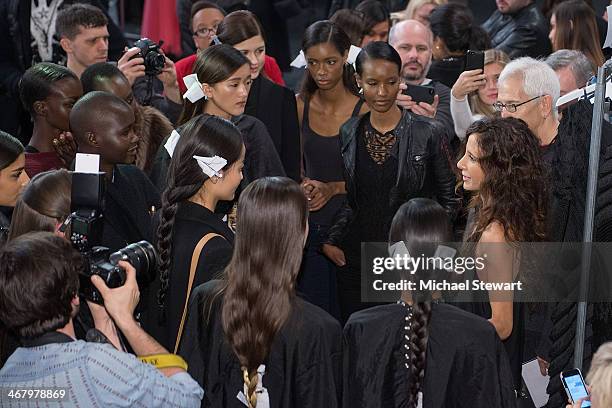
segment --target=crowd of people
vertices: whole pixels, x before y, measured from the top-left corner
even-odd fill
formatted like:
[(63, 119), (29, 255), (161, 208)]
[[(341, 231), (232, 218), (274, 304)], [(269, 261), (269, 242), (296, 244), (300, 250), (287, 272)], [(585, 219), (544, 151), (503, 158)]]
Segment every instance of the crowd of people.
[[(502, 300), (492, 291), (478, 301), (462, 301), (447, 291), (422, 289), (398, 291), (395, 303), (373, 303), (364, 297), (365, 243), (382, 243), (390, 250), (402, 242), (405, 252), (435, 258), (446, 243), (461, 242), (462, 255), (486, 260), (483, 267), (456, 278), (520, 282), (529, 266), (520, 244), (583, 242), (593, 104), (586, 97), (558, 107), (558, 98), (589, 84), (612, 50), (602, 48), (607, 26), (588, 0), (547, 1), (541, 10), (533, 0), (496, 0), (497, 10), (480, 26), (464, 3), (442, 0), (328, 1), (329, 19), (312, 22), (302, 34), (300, 51), (290, 66), (303, 77), (299, 85), (289, 88), (287, 55), (278, 44), (287, 41), (286, 27), (272, 30), (270, 17), (256, 3), (196, 0), (176, 1), (183, 55), (171, 58), (155, 45), (129, 47), (101, 1), (35, 0), (0, 3), (0, 173), (0, 406), (39, 406), (40, 400), (14, 390), (51, 390), (59, 406), (228, 407), (533, 407), (522, 373), (523, 364), (535, 360), (547, 382), (548, 408), (564, 407), (569, 399), (559, 374), (573, 368), (578, 307), (576, 302), (522, 303), (510, 291)], [(583, 360), (592, 408), (612, 407), (612, 298), (607, 302), (589, 303)], [(612, 126), (603, 122), (593, 241), (612, 242)], [(103, 182), (85, 187), (78, 177), (80, 159), (97, 155)], [(406, 281), (445, 280), (449, 273), (416, 268)], [(292, 15), (301, 1), (274, 2), (277, 14)], [(81, 189), (100, 194), (97, 207), (88, 200)], [(568, 406), (585, 406), (585, 400), (570, 401)]]

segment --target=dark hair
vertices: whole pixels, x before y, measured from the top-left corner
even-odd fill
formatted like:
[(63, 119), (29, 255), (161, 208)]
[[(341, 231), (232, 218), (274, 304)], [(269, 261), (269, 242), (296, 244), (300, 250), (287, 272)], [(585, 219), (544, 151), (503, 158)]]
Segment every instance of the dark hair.
[(266, 41), (265, 34), (262, 26), (255, 14), (247, 10), (238, 10), (227, 15), (219, 25), (217, 32), (217, 37), (221, 43), (233, 46), (239, 43), (259, 35)]
[(381, 41), (369, 42), (361, 51), (357, 57), (355, 64), (357, 74), (362, 75), (363, 65), (367, 60), (383, 60), (388, 61), (396, 65), (398, 69), (398, 73), (401, 72), (402, 64), (401, 58), (396, 50), (392, 46), (385, 42)]
[(341, 28), (346, 33), (350, 40), (352, 45), (357, 46), (361, 45), (365, 32), (365, 22), (363, 13), (349, 9), (339, 9), (331, 16), (329, 20)]
[(377, 0), (364, 0), (357, 5), (354, 10), (363, 14), (364, 24), (364, 35), (366, 35), (372, 30), (374, 26), (385, 21), (389, 23), (390, 27), (390, 13), (387, 7), (381, 2)]
[[(544, 0), (541, 9), (543, 15), (549, 20), (551, 16), (555, 7), (563, 2), (567, 1), (568, 0)], [(595, 9), (593, 5), (592, 0), (581, 0), (590, 7), (595, 11)]]
[(540, 142), (523, 120), (512, 118), (490, 118), (475, 122), (466, 130), (466, 142), (473, 134), (478, 134), (477, 142), (480, 152), (478, 160), (484, 174), (484, 178), (477, 194), (473, 198), (469, 206), (477, 208), (477, 219), (468, 241), (477, 242), (486, 228), (495, 221), (503, 226), (505, 238), (509, 242), (531, 242), (544, 241), (546, 234), (546, 212), (548, 203), (546, 182), (547, 178), (546, 167), (541, 157)]
[[(206, 83), (212, 85), (225, 81), (234, 73), (243, 66), (249, 64), (248, 59), (238, 50), (228, 44), (220, 44), (209, 47), (198, 55), (193, 68), (193, 73), (197, 74), (198, 80), (202, 83)], [(204, 97), (195, 103), (191, 103), (186, 97), (183, 102), (183, 108), (178, 122), (179, 126), (203, 112), (205, 102)]]
[(605, 60), (602, 50), (600, 46), (598, 28), (595, 13), (591, 7), (582, 0), (563, 1), (552, 10), (556, 20), (556, 34), (552, 41), (554, 50), (568, 49), (581, 51), (589, 58), (594, 69), (603, 64)]
[(92, 5), (80, 3), (75, 3), (60, 10), (57, 15), (56, 24), (56, 34), (60, 39), (65, 37), (71, 40), (80, 33), (81, 27), (88, 28), (96, 28), (108, 25), (108, 19), (102, 10)]
[(83, 94), (98, 90), (99, 83), (105, 80), (117, 77), (124, 78), (127, 82), (127, 79), (123, 73), (119, 69), (116, 64), (105, 62), (99, 62), (87, 67), (81, 76), (81, 82), (83, 89)]
[(457, 3), (448, 3), (437, 7), (433, 10), (430, 16), (430, 27), (434, 36), (442, 39), (450, 52), (460, 52), (465, 53), (468, 49), (475, 50), (483, 50), (491, 48), (488, 34), (481, 28), (474, 23), (472, 12), (465, 5)]
[(200, 11), (206, 9), (216, 9), (224, 16), (226, 15), (226, 11), (221, 7), (217, 4), (213, 2), (203, 0), (199, 0), (194, 2), (191, 8), (190, 15), (190, 19), (191, 25), (195, 15)]
[(246, 397), (250, 407), (256, 407), (257, 368), (267, 357), (275, 337), (290, 315), (295, 295), (295, 284), (299, 271), (303, 253), (304, 234), (308, 217), (307, 201), (300, 186), (292, 180), (282, 177), (265, 177), (252, 182), (240, 195), (238, 206), (237, 231), (232, 259), (225, 270), (226, 278), (221, 284), (221, 290), (224, 294), (222, 310), (222, 322), (224, 333), (248, 380)]
[[(452, 240), (452, 229), (448, 215), (441, 205), (431, 199), (423, 198), (414, 198), (403, 204), (398, 210), (393, 219), (389, 235), (389, 243), (403, 241), (410, 254), (422, 254), (428, 257), (434, 256), (437, 245)], [(407, 359), (412, 381), (409, 385), (408, 407), (417, 408), (418, 394), (424, 387), (424, 381), (427, 352), (427, 345), (429, 332), (428, 327), (431, 315), (431, 294), (421, 291), (411, 291), (413, 301), (412, 310), (412, 318), (409, 313), (406, 318), (410, 319), (410, 329), (406, 352)], [(422, 271), (417, 271), (411, 278), (416, 280), (432, 279), (431, 273), (428, 269), (427, 275)]]
[(24, 148), (20, 141), (11, 135), (5, 132), (0, 130), (0, 170), (2, 170), (14, 163), (24, 151)]
[[(314, 22), (305, 31), (302, 42), (302, 50), (305, 54), (309, 48), (324, 43), (331, 43), (341, 55), (349, 52), (351, 44), (350, 40), (346, 33), (337, 25), (328, 20)], [(343, 83), (345, 88), (350, 92), (358, 96), (359, 92), (354, 75), (355, 72), (351, 64), (345, 64), (343, 71)], [(300, 92), (304, 99), (310, 97), (318, 88), (314, 80), (306, 68)]]
[(57, 64), (45, 62), (41, 62), (27, 69), (20, 81), (19, 86), (19, 92), (22, 103), (26, 110), (33, 116), (35, 116), (34, 103), (46, 99), (51, 93), (55, 82), (66, 79), (71, 79), (78, 81), (78, 77), (69, 69), (63, 66)]
[(79, 284), (78, 275), (83, 267), (83, 261), (80, 254), (74, 249), (69, 241), (47, 232), (40, 232), (25, 235), (6, 244), (0, 252), (0, 319), (7, 328), (21, 338), (34, 338), (64, 327), (69, 321), (73, 313), (72, 300), (77, 296)]
[(8, 239), (9, 241), (28, 233), (38, 231), (54, 232), (57, 223), (63, 222), (71, 213), (71, 194), (72, 178), (71, 173), (64, 169), (42, 172), (33, 177), (30, 182), (24, 189), (16, 204), (12, 217)]
[(157, 230), (160, 265), (159, 269), (161, 285), (158, 295), (159, 304), (164, 306), (172, 260), (172, 244), (175, 216), (179, 203), (187, 200), (198, 192), (209, 177), (203, 172), (193, 157), (195, 155), (209, 157), (217, 155), (228, 160), (224, 170), (230, 168), (240, 157), (243, 146), (241, 133), (232, 123), (219, 117), (203, 114), (195, 117), (183, 125), (178, 131), (181, 136), (172, 156), (167, 177), (167, 186), (162, 196), (161, 222)]

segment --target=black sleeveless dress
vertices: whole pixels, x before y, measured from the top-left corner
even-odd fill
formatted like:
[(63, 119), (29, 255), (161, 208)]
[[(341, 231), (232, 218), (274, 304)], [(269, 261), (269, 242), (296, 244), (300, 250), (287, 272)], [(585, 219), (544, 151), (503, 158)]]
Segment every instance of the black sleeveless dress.
[[(297, 284), (297, 290), (303, 298), (325, 310), (332, 315), (339, 318), (339, 313), (336, 277), (337, 268), (321, 251), (322, 238), (325, 237), (337, 211), (342, 207), (346, 194), (333, 196), (322, 209), (310, 213), (309, 220), (309, 235), (300, 275)], [(329, 136), (323, 136), (318, 134), (311, 129), (309, 119), (309, 106), (310, 100), (306, 99), (304, 105), (303, 119), (301, 129), (303, 141), (305, 175), (311, 179), (323, 182), (343, 182), (344, 180), (341, 146), (339, 135)], [(351, 117), (359, 115), (364, 100), (359, 100), (354, 107)]]

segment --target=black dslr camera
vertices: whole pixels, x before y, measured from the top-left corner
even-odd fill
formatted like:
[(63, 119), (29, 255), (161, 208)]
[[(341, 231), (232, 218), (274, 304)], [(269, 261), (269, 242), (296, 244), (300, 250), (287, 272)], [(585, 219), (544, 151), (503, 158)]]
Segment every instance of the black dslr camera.
[(152, 245), (147, 240), (131, 244), (113, 253), (106, 247), (98, 246), (101, 241), (103, 229), (103, 215), (105, 186), (104, 173), (74, 173), (72, 176), (71, 205), (73, 212), (70, 217), (70, 239), (73, 245), (83, 256), (84, 265), (80, 277), (80, 294), (89, 300), (100, 304), (104, 303), (102, 297), (92, 284), (90, 279), (92, 275), (98, 275), (103, 279), (108, 287), (115, 288), (123, 285), (127, 277), (124, 269), (117, 264), (122, 260), (129, 262), (135, 269), (139, 287), (144, 287), (151, 283), (155, 277), (157, 262), (157, 255)]
[(161, 73), (165, 65), (165, 56), (160, 52), (160, 48), (163, 43), (158, 44), (147, 38), (142, 38), (134, 43), (134, 46), (140, 49), (140, 55), (144, 60), (145, 74), (151, 76), (155, 76)]

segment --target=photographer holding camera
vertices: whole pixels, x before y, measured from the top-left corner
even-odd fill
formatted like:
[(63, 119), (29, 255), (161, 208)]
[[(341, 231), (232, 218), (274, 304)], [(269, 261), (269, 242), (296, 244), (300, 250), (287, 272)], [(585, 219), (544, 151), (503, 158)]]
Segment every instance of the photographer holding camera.
[[(175, 71), (174, 63), (164, 55), (159, 45), (147, 39), (141, 39), (135, 43), (133, 48), (127, 49), (117, 63), (118, 67), (128, 79), (134, 90), (134, 94), (141, 104), (154, 106), (167, 116), (171, 122), (176, 123), (182, 108), (182, 102)], [(108, 58), (108, 20), (101, 10), (91, 5), (76, 3), (60, 10), (57, 17), (56, 30), (61, 46), (67, 55), (67, 67), (73, 71), (79, 78), (87, 67), (99, 62), (106, 62)]]
[[(118, 351), (111, 344), (89, 343), (75, 338), (72, 318), (79, 309), (79, 275), (87, 275), (85, 264), (79, 254), (68, 241), (49, 233), (32, 233), (20, 237), (8, 243), (0, 252), (0, 321), (20, 338), (23, 345), (12, 354), (0, 372), (0, 387), (15, 389), (56, 390), (63, 400), (75, 406), (131, 406), (199, 407), (204, 392), (186, 372), (186, 365), (180, 357), (170, 354), (141, 328), (132, 317), (139, 298), (135, 269), (127, 262), (119, 261), (119, 265), (126, 271), (126, 284), (110, 290), (98, 275), (90, 279), (104, 300), (104, 306), (96, 310), (96, 327), (113, 322), (123, 334), (138, 357)], [(10, 396), (1, 395), (0, 404)], [(156, 368), (142, 362), (155, 364)]]

